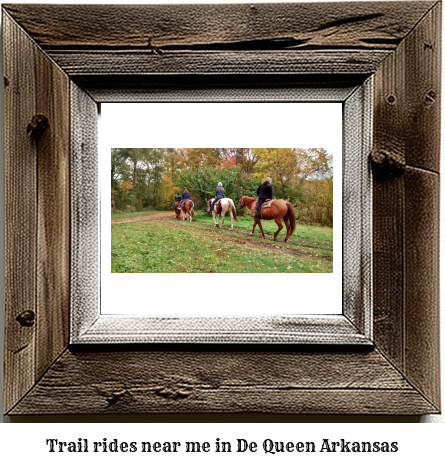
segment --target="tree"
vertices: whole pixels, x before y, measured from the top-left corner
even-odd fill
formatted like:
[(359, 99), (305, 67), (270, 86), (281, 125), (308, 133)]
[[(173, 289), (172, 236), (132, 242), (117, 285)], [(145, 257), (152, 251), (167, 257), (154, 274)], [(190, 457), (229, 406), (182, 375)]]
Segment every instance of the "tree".
[(284, 199), (288, 198), (290, 188), (296, 184), (300, 186), (308, 179), (320, 179), (324, 177), (332, 175), (332, 156), (324, 149), (271, 148), (260, 148), (251, 150), (257, 155), (257, 162), (255, 166), (255, 177), (258, 181), (262, 181), (267, 176), (272, 178), (276, 187)]
[(214, 166), (220, 163), (221, 159), (221, 154), (220, 149), (216, 148), (184, 148), (179, 150), (181, 150), (184, 166), (187, 169), (194, 169), (203, 167), (208, 166)]
[(232, 198), (236, 202), (241, 196), (245, 195), (252, 196), (256, 195), (257, 183), (252, 176), (242, 171), (241, 167), (237, 166), (226, 166), (212, 167), (208, 166), (200, 169), (194, 169), (180, 172), (178, 178), (178, 185), (183, 189), (187, 188), (194, 194), (198, 196), (203, 206), (207, 200), (214, 197), (216, 185), (221, 181), (226, 191), (226, 196)]

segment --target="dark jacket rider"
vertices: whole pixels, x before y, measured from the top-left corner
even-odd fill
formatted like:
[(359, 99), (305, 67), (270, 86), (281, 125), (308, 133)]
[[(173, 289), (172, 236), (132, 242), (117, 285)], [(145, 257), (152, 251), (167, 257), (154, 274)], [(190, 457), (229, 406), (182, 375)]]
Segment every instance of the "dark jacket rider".
[(175, 199), (173, 204), (172, 207), (174, 210), (174, 205), (176, 202), (180, 202), (181, 200), (181, 195), (177, 192), (175, 196)]
[(253, 217), (258, 215), (260, 209), (265, 200), (269, 199), (273, 199), (272, 179), (269, 177), (267, 177), (264, 183), (259, 186), (257, 190), (258, 199), (255, 210), (252, 214), (251, 216)]

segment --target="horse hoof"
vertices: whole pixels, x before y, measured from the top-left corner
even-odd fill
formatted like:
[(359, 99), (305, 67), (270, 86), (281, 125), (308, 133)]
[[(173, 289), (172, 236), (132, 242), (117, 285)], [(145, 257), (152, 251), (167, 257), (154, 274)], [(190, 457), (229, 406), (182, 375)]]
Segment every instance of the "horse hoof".
[(233, 231), (233, 228), (230, 228), (230, 231)]
[(249, 233), (249, 236), (254, 236), (254, 233)]

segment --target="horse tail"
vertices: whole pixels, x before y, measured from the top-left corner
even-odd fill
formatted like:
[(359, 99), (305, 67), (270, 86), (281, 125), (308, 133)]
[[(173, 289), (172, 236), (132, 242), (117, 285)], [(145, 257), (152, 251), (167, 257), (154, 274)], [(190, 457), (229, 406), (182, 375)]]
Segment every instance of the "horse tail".
[(233, 199), (232, 201), (230, 198), (230, 203), (232, 211), (232, 213), (234, 217), (234, 218), (238, 223), (239, 221), (237, 217), (236, 210), (236, 209), (234, 205)]
[(290, 232), (289, 236), (293, 234), (296, 228), (296, 217), (294, 209), (292, 205), (288, 202), (286, 202), (287, 208), (287, 212), (283, 219), (285, 220), (289, 219), (291, 228), (290, 227)]

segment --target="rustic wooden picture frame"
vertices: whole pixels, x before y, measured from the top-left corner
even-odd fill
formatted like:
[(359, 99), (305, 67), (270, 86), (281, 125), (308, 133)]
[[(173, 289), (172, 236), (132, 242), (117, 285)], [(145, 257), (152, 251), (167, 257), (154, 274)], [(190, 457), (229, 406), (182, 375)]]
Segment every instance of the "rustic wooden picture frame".
[[(3, 5), (5, 124), (6, 269), (5, 276), (5, 366), (4, 412), (11, 415), (73, 413), (298, 413), (413, 414), (436, 413), (440, 411), (438, 274), (439, 212), (441, 2), (371, 2), (367, 3), (216, 5)], [(99, 102), (138, 98), (146, 92), (168, 87), (177, 91), (203, 87), (307, 87), (359, 85), (371, 77), (373, 81), (372, 146), (369, 156), (373, 171), (373, 246), (372, 345), (221, 345), (71, 345), (70, 336), (71, 271), (72, 229), (83, 220), (83, 210), (70, 210), (72, 152), (89, 164), (96, 131), (94, 124), (72, 124), (79, 115), (93, 115)], [(85, 198), (95, 194), (85, 186)], [(356, 320), (358, 330), (365, 323)]]

